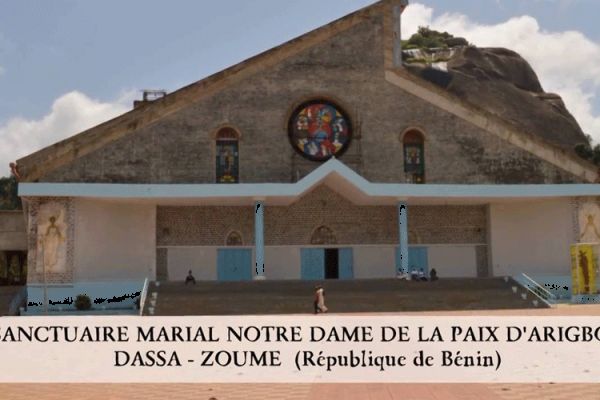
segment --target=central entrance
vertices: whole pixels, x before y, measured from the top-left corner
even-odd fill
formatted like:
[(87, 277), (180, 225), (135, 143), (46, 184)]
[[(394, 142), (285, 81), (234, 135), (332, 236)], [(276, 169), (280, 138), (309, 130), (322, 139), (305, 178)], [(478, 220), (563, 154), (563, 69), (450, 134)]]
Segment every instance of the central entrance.
[(325, 279), (339, 279), (339, 249), (325, 249)]
[(353, 252), (352, 248), (305, 248), (301, 250), (301, 280), (346, 279), (354, 279), (353, 256)]

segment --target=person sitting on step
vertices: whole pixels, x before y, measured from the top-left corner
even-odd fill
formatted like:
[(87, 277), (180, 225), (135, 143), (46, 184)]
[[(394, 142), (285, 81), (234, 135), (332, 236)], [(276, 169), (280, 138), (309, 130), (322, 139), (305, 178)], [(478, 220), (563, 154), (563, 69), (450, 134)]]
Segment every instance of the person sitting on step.
[(428, 281), (427, 277), (425, 275), (423, 268), (420, 268), (419, 272), (418, 273), (418, 280), (421, 281)]
[(439, 279), (437, 273), (436, 269), (434, 267), (430, 272), (430, 281), (433, 282), (438, 280)]
[(196, 284), (196, 281), (193, 275), (191, 270), (189, 270), (188, 274), (185, 280), (185, 285), (187, 285), (189, 283)]
[(418, 272), (416, 268), (414, 266), (413, 269), (411, 271), (410, 277), (412, 281), (417, 281), (418, 279)]

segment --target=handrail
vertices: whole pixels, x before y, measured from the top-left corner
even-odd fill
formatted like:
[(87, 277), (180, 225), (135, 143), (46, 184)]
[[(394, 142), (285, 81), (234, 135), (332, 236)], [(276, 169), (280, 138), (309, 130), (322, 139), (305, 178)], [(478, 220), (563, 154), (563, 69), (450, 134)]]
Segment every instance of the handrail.
[(145, 277), (143, 288), (140, 297), (140, 314), (138, 315), (142, 316), (148, 291), (149, 283), (149, 279)]
[(532, 290), (528, 285), (526, 288), (539, 297), (545, 300), (550, 300), (554, 301), (559, 300), (557, 296), (546, 289), (526, 274), (522, 272), (521, 276), (526, 280), (526, 285), (530, 284), (534, 287), (536, 291)]

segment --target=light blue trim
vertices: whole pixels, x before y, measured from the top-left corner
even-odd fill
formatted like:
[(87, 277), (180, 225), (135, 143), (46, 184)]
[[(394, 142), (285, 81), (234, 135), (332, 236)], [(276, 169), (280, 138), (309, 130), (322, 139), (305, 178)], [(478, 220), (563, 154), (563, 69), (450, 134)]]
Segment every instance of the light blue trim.
[(338, 262), (339, 266), (339, 280), (350, 280), (354, 278), (353, 257), (353, 248), (340, 248), (339, 251), (339, 258)]
[(264, 206), (263, 202), (257, 201), (255, 204), (255, 259), (256, 257), (255, 264), (256, 275), (260, 277), (265, 277), (265, 267), (264, 263), (265, 257), (264, 232)]
[(218, 281), (231, 282), (244, 281), (248, 281), (252, 280), (252, 272), (251, 268), (252, 260), (252, 254), (251, 249), (228, 248), (226, 249), (217, 249), (217, 277)]
[(81, 183), (19, 183), (19, 196), (32, 197), (75, 197), (141, 199), (188, 199), (235, 198), (246, 197), (250, 199), (258, 197), (273, 198), (298, 197), (324, 181), (324, 179), (331, 175), (346, 181), (365, 195), (373, 197), (398, 199), (403, 198), (459, 199), (463, 198), (478, 199), (521, 198), (548, 198), (582, 196), (600, 196), (600, 184), (556, 184), (524, 185), (427, 185), (370, 183), (351, 169), (336, 159), (331, 159), (304, 178), (296, 183), (236, 184), (229, 185), (207, 184), (190, 185), (186, 184), (105, 184)]
[(412, 273), (413, 269), (419, 272), (420, 269), (423, 269), (424, 274), (428, 279), (429, 275), (428, 252), (428, 247), (416, 246), (411, 246), (408, 252), (408, 261), (409, 273)]
[(407, 211), (408, 213), (407, 205), (404, 201), (398, 204), (399, 239), (399, 269), (397, 272), (401, 275), (409, 272), (408, 269), (409, 268), (408, 263), (409, 259), (408, 250), (408, 224)]
[(303, 280), (316, 281), (325, 279), (325, 250), (320, 248), (303, 248), (301, 251), (301, 279)]

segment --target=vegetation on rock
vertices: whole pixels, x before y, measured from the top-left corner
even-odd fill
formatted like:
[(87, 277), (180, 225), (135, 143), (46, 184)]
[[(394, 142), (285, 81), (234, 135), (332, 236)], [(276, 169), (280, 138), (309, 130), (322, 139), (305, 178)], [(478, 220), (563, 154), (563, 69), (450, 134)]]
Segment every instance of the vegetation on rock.
[(590, 135), (586, 135), (587, 141), (586, 143), (580, 143), (576, 145), (574, 149), (577, 154), (582, 158), (591, 162), (600, 167), (600, 144), (595, 144), (597, 145), (592, 146), (592, 139)]
[(465, 38), (456, 37), (447, 32), (441, 32), (433, 30), (428, 27), (420, 26), (418, 29), (417, 33), (413, 34), (409, 39), (403, 42), (403, 49), (428, 49), (445, 48), (470, 45)]

